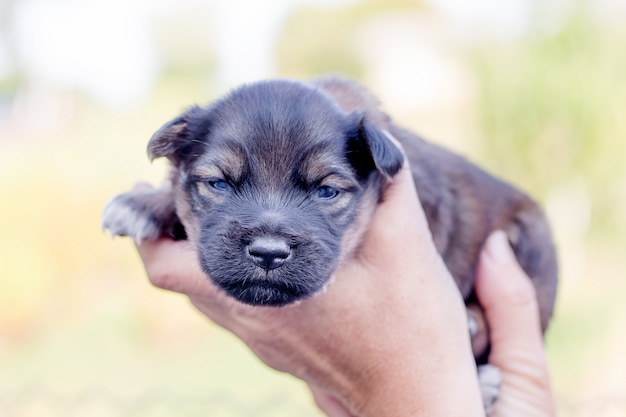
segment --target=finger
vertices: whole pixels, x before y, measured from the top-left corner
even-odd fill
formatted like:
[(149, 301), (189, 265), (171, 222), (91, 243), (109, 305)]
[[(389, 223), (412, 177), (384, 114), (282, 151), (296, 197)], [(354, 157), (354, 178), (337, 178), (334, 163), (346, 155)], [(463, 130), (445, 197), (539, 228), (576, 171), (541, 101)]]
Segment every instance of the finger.
[(426, 226), (425, 218), (417, 194), (410, 166), (405, 157), (405, 162), (400, 170), (391, 180), (385, 188), (376, 212), (373, 219), (381, 218), (385, 220), (387, 224), (404, 224), (403, 220), (407, 216), (416, 217), (421, 220), (420, 226)]
[[(363, 245), (363, 255), (368, 258), (390, 259), (390, 256), (415, 256), (415, 254), (433, 256), (436, 251), (433, 244), (431, 235), (425, 215), (417, 194), (411, 170), (407, 161), (384, 189), (383, 194), (370, 223)], [(412, 252), (404, 254), (397, 252), (405, 249)], [(404, 242), (404, 245), (398, 245), (398, 242)]]
[(145, 241), (137, 245), (137, 249), (146, 270), (150, 282), (157, 287), (164, 289), (189, 295), (202, 296), (212, 296), (216, 294), (217, 290), (200, 268), (196, 252), (188, 241), (176, 241), (166, 238), (162, 238), (152, 241)]
[(488, 239), (480, 258), (476, 283), (476, 291), (479, 301), (483, 306), (490, 330), (491, 348), (489, 363), (502, 370), (502, 390), (494, 408), (493, 416), (510, 415), (509, 410), (524, 410), (524, 415), (553, 416), (554, 410), (548, 366), (542, 339), (539, 310), (534, 287), (517, 262), (504, 232), (499, 231), (492, 234)]
[[(492, 234), (488, 239), (480, 258), (476, 283), (476, 290), (479, 301), (484, 309), (488, 324), (490, 328), (490, 336), (492, 344), (490, 359), (505, 364), (510, 361), (520, 360), (517, 356), (522, 355), (526, 357), (545, 357), (540, 322), (539, 310), (534, 287), (517, 262), (504, 232), (499, 231)], [(492, 363), (498, 367), (500, 363)]]

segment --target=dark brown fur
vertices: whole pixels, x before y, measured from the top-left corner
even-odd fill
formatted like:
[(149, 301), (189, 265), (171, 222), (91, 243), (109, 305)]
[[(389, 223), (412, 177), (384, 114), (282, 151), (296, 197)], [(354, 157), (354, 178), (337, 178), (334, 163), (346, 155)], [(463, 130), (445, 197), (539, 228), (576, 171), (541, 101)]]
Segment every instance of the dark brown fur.
[[(272, 184), (272, 166), (283, 164), (300, 164), (300, 169), (312, 178), (325, 172), (325, 164), (345, 165), (355, 173), (360, 170), (366, 173), (356, 175), (360, 184), (358, 197), (347, 197), (322, 209), (321, 219), (329, 215), (336, 224), (345, 225), (346, 229), (337, 232), (339, 254), (333, 262), (331, 270), (354, 251), (367, 226), (387, 177), (396, 172), (399, 166), (391, 146), (377, 136), (377, 131), (387, 131), (401, 143), (410, 162), (418, 194), (427, 216), (434, 241), (480, 328), (479, 334), (474, 337), (474, 352), (479, 361), (484, 361), (487, 350), (486, 328), (473, 292), (474, 277), (479, 253), (488, 235), (497, 228), (506, 231), (521, 266), (532, 279), (537, 291), (542, 329), (545, 330), (552, 314), (556, 294), (557, 264), (549, 229), (542, 211), (528, 196), (509, 185), (493, 177), (461, 157), (422, 139), (393, 123), (389, 117), (378, 109), (378, 101), (355, 83), (336, 77), (325, 77), (297, 87), (325, 97), (310, 104), (322, 113), (325, 100), (346, 116), (336, 116), (347, 120), (354, 114), (360, 115), (361, 125), (355, 153), (365, 153), (347, 165), (345, 161), (333, 160), (335, 154), (323, 153), (314, 158), (306, 151), (295, 160), (278, 138), (273, 142), (277, 149), (253, 151), (260, 153), (264, 181)], [(210, 205), (219, 205), (223, 195), (197, 182), (190, 182), (189, 177), (195, 175), (205, 179), (224, 175), (235, 178), (242, 175), (244, 154), (211, 151), (193, 142), (202, 142), (212, 127), (192, 110), (160, 129), (149, 144), (150, 157), (168, 156), (173, 166), (170, 178), (161, 189), (141, 195), (134, 191), (117, 197), (105, 211), (103, 225), (116, 234), (133, 236), (139, 240), (154, 238), (164, 233), (189, 239), (197, 244), (201, 260), (210, 268), (211, 261), (203, 258), (203, 252), (213, 244), (203, 231), (208, 227), (202, 213), (202, 194)], [(263, 123), (263, 109), (250, 109), (251, 119), (244, 116), (246, 102), (232, 96), (219, 103), (212, 112), (212, 117), (238, 120), (221, 128), (223, 137), (233, 137), (245, 144), (245, 136), (259, 130), (258, 125)], [(333, 116), (320, 116), (321, 124), (309, 123), (307, 118), (297, 132), (314, 132), (328, 128), (332, 134)], [(280, 109), (274, 109), (273, 129), (281, 134), (290, 130), (289, 117), (281, 118)], [(341, 220), (336, 214), (342, 206), (352, 205), (352, 217)], [(148, 217), (154, 219), (138, 232), (132, 221), (127, 220), (130, 212), (135, 223)], [(292, 235), (299, 226), (280, 214), (277, 222), (285, 222)], [(210, 158), (220, 158), (217, 164), (233, 172), (214, 174), (215, 164)], [(303, 293), (302, 298), (310, 295), (326, 283), (322, 280)], [(232, 283), (221, 281), (220, 285), (232, 292)], [(344, 187), (339, 179), (331, 180), (334, 187)], [(275, 303), (291, 302), (301, 296), (294, 296)], [(275, 188), (289, 187), (288, 183), (276, 183)], [(253, 298), (244, 302), (263, 303), (261, 299)], [(290, 112), (291, 103), (285, 102), (285, 113)], [(182, 134), (188, 141), (181, 144)], [(303, 280), (312, 278), (305, 274)], [(277, 202), (263, 202), (271, 205)]]
[[(544, 332), (552, 315), (556, 295), (558, 271), (555, 251), (549, 227), (541, 209), (530, 197), (506, 183), (497, 179), (460, 156), (429, 142), (394, 124), (386, 114), (379, 112), (377, 100), (357, 84), (332, 77), (320, 79), (314, 82), (331, 95), (347, 111), (362, 111), (375, 120), (377, 124), (390, 132), (402, 145), (410, 163), (418, 195), (425, 211), (435, 244), (456, 281), (467, 304), (471, 306), (479, 325), (484, 329), (485, 323), (473, 293), (473, 283), (479, 254), (488, 235), (494, 230), (504, 230), (524, 271), (532, 278), (537, 294), (541, 315), (541, 325)], [(484, 337), (474, 348), (475, 353), (484, 358), (486, 343)]]

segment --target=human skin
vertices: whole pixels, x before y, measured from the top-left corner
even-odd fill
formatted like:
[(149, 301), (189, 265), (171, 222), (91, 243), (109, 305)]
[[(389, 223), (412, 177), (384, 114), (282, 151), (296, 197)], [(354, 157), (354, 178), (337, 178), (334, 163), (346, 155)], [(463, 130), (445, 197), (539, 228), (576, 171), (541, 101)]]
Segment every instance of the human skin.
[(518, 264), (503, 232), (496, 232), (489, 238), (481, 256), (477, 273), (476, 289), (479, 300), (485, 311), (487, 320), (490, 327), (491, 350), (488, 362), (501, 370), (503, 378), (502, 389), (491, 416), (527, 416), (546, 417), (556, 415), (546, 355), (539, 323), (539, 309), (535, 292), (535, 288)]
[[(416, 195), (409, 169), (405, 166), (393, 179), (375, 213), (369, 229), (356, 255), (338, 269), (328, 290), (302, 302), (280, 308), (243, 305), (219, 291), (199, 268), (196, 251), (188, 242), (162, 239), (140, 243), (138, 250), (152, 285), (187, 295), (194, 306), (212, 320), (235, 334), (266, 364), (303, 380), (308, 384), (319, 407), (330, 417), (445, 416), (484, 416), (470, 343), (463, 300), (432, 241), (424, 215)], [(503, 370), (503, 387), (493, 415), (553, 416), (552, 398), (533, 287), (518, 266), (503, 234), (499, 232), (492, 236), (481, 256), (476, 286), (479, 298), (485, 309), (493, 344), (490, 363)]]
[[(525, 416), (532, 417), (551, 417), (556, 415), (545, 352), (539, 322), (539, 312), (534, 293), (535, 289), (516, 261), (503, 232), (496, 232), (489, 237), (481, 255), (477, 275), (476, 288), (480, 302), (484, 308), (490, 328), (492, 347), (489, 362), (501, 370), (503, 378), (502, 389), (490, 416), (495, 417)], [(353, 417), (339, 401), (327, 393), (312, 388), (314, 398), (319, 407), (330, 417)]]

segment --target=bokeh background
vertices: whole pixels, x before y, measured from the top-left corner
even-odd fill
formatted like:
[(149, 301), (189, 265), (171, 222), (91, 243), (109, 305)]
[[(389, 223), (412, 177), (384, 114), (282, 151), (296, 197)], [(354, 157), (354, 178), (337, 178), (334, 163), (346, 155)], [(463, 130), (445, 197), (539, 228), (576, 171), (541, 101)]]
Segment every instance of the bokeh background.
[(191, 103), (207, 103), (242, 82), (276, 76), (305, 78), (332, 71), (359, 79), (380, 97), (384, 107), (398, 122), (466, 156), (525, 189), (543, 204), (551, 221), (559, 250), (562, 275), (556, 315), (546, 339), (560, 416), (626, 416), (626, 84), (626, 3), (622, 0), (360, 0), (327, 1), (301, 0), (0, 0), (0, 416), (320, 416), (303, 385), (260, 364), (238, 340), (198, 315), (183, 297), (150, 287), (130, 241), (110, 238), (100, 231), (99, 216), (106, 201), (141, 178), (158, 184), (166, 170), (165, 162), (148, 163), (144, 148), (152, 132)]

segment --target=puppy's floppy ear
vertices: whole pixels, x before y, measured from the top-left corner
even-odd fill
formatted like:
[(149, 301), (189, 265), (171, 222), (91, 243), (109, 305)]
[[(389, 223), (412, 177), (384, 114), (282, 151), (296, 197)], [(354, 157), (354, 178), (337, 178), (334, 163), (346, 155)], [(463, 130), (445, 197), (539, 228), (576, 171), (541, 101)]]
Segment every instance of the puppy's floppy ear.
[(388, 177), (394, 176), (402, 167), (404, 158), (402, 153), (394, 143), (378, 128), (362, 120), (361, 131), (368, 145), (373, 160), (377, 169)]
[(358, 121), (357, 136), (350, 141), (348, 152), (351, 161), (359, 174), (365, 174), (372, 169), (375, 169), (386, 177), (392, 177), (399, 171), (403, 164), (404, 158), (403, 154), (393, 142), (387, 137), (383, 131), (373, 124), (367, 121), (364, 117), (360, 116)]
[(207, 109), (197, 106), (193, 106), (186, 112), (162, 126), (150, 139), (147, 149), (148, 155), (151, 160), (161, 157), (168, 157), (172, 163), (177, 164), (186, 157), (184, 156), (190, 153), (194, 144), (200, 144), (209, 129), (209, 117)]
[(187, 122), (184, 114), (183, 114), (162, 126), (158, 131), (154, 133), (149, 142), (147, 149), (148, 155), (151, 160), (161, 157), (173, 157), (177, 150), (180, 143), (183, 139), (187, 125)]

